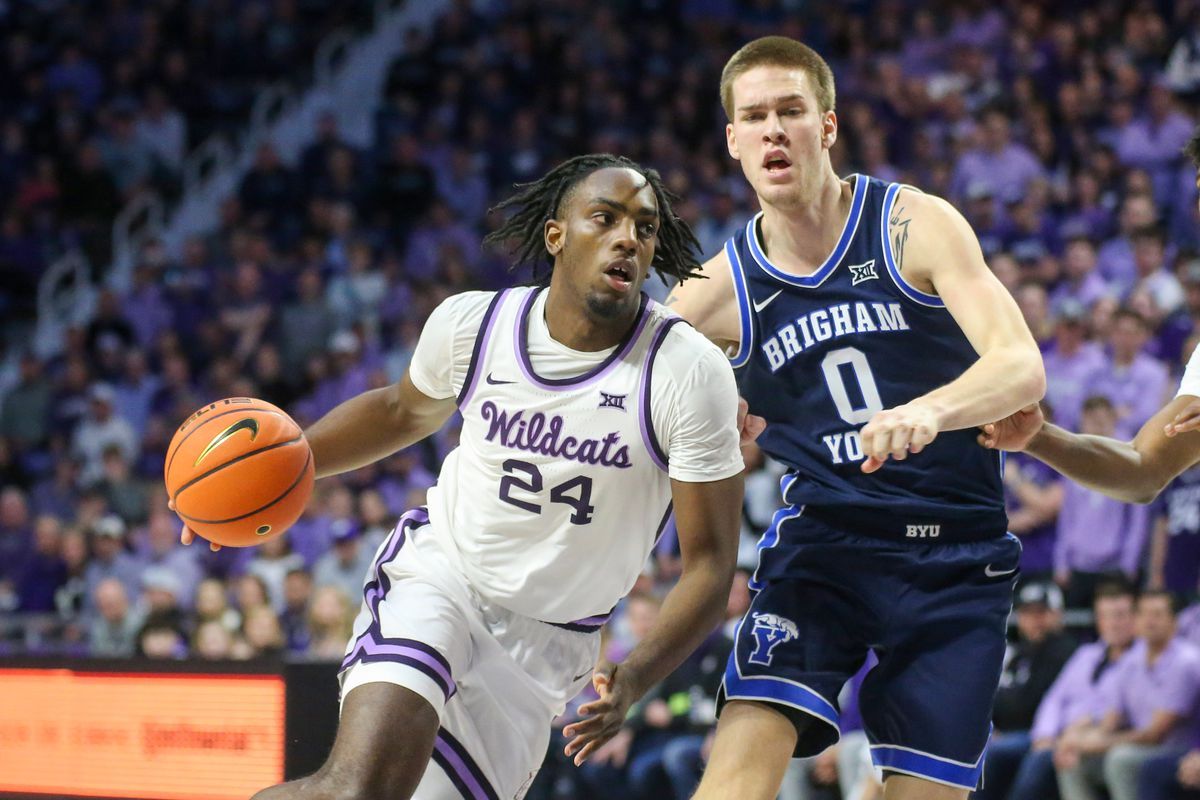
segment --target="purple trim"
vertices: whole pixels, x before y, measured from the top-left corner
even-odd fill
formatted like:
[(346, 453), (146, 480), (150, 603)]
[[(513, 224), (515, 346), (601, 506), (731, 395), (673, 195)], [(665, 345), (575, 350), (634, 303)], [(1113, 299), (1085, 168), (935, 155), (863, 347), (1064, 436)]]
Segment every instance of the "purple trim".
[(668, 502), (668, 503), (663, 516), (658, 526), (654, 544), (657, 545), (672, 518), (673, 510), (673, 500)]
[(383, 569), (384, 565), (394, 559), (404, 544), (407, 531), (429, 522), (427, 509), (417, 507), (401, 517), (387, 544), (381, 551), (372, 566), (372, 579), (364, 586), (364, 598), (371, 616), (371, 621), (366, 630), (360, 635), (343, 661), (339, 671), (344, 671), (357, 662), (368, 663), (383, 662), (403, 664), (414, 668), (431, 678), (445, 694), (447, 700), (456, 693), (456, 684), (452, 676), (450, 664), (442, 654), (429, 644), (408, 638), (389, 638), (382, 635), (378, 607), (392, 585)]
[(471, 358), (462, 388), (456, 400), (457, 404), (460, 408), (468, 403), (478, 383), (480, 359), (486, 355), (486, 349), (492, 334), (497, 311), (500, 305), (511, 290), (507, 289), (496, 293), (486, 310), (480, 325), (480, 332), (476, 337)]
[(434, 745), (433, 758), (441, 766), (464, 797), (470, 800), (499, 800), (499, 796), (482, 771), (463, 746), (450, 732), (443, 727), (438, 730)]
[(524, 377), (539, 388), (547, 390), (556, 390), (564, 388), (582, 388), (597, 381), (626, 356), (644, 328), (650, 316), (650, 302), (648, 296), (641, 294), (637, 323), (628, 330), (616, 348), (603, 362), (590, 371), (576, 377), (563, 379), (545, 379), (536, 374), (528, 354), (528, 316), (540, 290), (534, 289), (529, 291), (518, 312), (515, 324), (516, 347), (519, 365)]
[(685, 321), (681, 318), (677, 317), (668, 320), (656, 331), (648, 352), (639, 381), (639, 390), (640, 426), (643, 442), (653, 461), (663, 471), (668, 470), (668, 456), (662, 449), (654, 433), (650, 407), (651, 387), (651, 378), (653, 362), (671, 327)]

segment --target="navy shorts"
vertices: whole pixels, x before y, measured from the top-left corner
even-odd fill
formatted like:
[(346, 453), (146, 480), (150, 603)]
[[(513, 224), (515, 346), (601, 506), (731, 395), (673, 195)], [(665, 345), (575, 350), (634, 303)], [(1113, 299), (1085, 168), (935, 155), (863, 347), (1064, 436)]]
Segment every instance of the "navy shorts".
[(790, 717), (798, 729), (796, 756), (814, 755), (839, 740), (839, 693), (873, 649), (880, 662), (865, 676), (859, 705), (874, 761), (881, 769), (975, 790), (991, 728), (991, 712), (1006, 646), (1006, 628), (1020, 556), (1020, 544), (1011, 534), (976, 541), (928, 543), (882, 539), (844, 531), (790, 509), (779, 511), (764, 541), (774, 545), (760, 552), (760, 564), (754, 599), (739, 627), (718, 702), (735, 699), (768, 703)]

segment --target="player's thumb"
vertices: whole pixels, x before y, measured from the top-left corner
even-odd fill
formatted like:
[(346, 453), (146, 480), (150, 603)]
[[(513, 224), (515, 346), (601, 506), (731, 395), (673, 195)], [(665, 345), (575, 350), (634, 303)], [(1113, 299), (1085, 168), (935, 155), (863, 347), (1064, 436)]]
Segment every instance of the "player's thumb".
[(596, 692), (601, 696), (611, 690), (612, 685), (615, 675), (616, 665), (606, 660), (602, 660), (593, 670), (593, 686)]

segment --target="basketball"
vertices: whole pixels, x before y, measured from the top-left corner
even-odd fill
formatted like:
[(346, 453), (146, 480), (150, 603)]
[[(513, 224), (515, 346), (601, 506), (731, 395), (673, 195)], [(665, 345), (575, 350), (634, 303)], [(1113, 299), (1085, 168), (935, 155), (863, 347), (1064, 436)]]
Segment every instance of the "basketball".
[(177, 514), (196, 534), (218, 545), (238, 547), (252, 546), (285, 531), (299, 518), (313, 490), (314, 468), (311, 450), (301, 429), (281, 408), (254, 398), (230, 398), (211, 403), (192, 414), (177, 430), (169, 446), (164, 469), (165, 485)]

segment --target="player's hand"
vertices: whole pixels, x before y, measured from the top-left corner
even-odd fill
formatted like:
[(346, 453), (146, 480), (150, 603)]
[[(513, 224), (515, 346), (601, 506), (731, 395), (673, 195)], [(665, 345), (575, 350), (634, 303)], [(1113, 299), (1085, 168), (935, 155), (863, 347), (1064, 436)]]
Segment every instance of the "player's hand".
[(1164, 427), (1164, 432), (1167, 437), (1173, 437), (1181, 433), (1200, 429), (1200, 399), (1194, 399), (1173, 420)]
[(1178, 782), (1186, 788), (1200, 788), (1200, 750), (1193, 749), (1184, 756), (1180, 761), (1177, 773)]
[(1045, 423), (1045, 419), (1039, 404), (1032, 404), (999, 421), (980, 426), (981, 433), (976, 437), (979, 444), (985, 448), (1016, 452), (1025, 449), (1029, 443), (1041, 430)]
[(766, 423), (764, 418), (749, 413), (747, 400), (739, 397), (737, 417), (737, 425), (740, 437), (740, 445), (745, 445), (756, 440), (765, 429)]
[(565, 727), (562, 733), (570, 740), (564, 749), (565, 754), (573, 759), (576, 766), (581, 765), (604, 744), (620, 732), (629, 708), (637, 698), (638, 694), (632, 687), (633, 681), (628, 679), (623, 680), (622, 666), (604, 662), (594, 669), (593, 684), (599, 698), (583, 705), (578, 710), (580, 720)]
[(865, 473), (872, 473), (884, 465), (889, 458), (902, 461), (911, 453), (919, 453), (939, 434), (939, 424), (936, 413), (928, 406), (916, 402), (877, 412), (860, 432), (863, 452), (867, 457), (860, 468)]
[[(197, 538), (201, 538), (184, 523), (183, 523), (180, 536), (180, 540), (183, 545), (188, 546)], [(221, 545), (209, 542), (210, 551), (217, 551), (221, 549)], [(168, 508), (173, 512), (175, 512), (174, 501), (168, 500)]]

